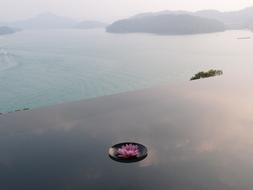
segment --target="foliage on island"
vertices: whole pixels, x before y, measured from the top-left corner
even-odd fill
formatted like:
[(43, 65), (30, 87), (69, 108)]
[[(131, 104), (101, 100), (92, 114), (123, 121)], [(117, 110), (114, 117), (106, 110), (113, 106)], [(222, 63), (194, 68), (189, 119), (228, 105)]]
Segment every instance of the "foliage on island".
[(203, 71), (198, 73), (193, 76), (190, 80), (197, 80), (203, 78), (207, 78), (217, 76), (219, 76), (223, 74), (223, 71), (221, 70), (214, 70), (212, 69), (206, 72)]
[(226, 26), (221, 22), (214, 19), (203, 18), (198, 16), (186, 15), (180, 15), (166, 14), (164, 15), (153, 15), (145, 17), (124, 19), (117, 21), (107, 27), (105, 31), (112, 33), (150, 33), (164, 35), (179, 35), (196, 34), (207, 33), (218, 32), (222, 32), (226, 30)]

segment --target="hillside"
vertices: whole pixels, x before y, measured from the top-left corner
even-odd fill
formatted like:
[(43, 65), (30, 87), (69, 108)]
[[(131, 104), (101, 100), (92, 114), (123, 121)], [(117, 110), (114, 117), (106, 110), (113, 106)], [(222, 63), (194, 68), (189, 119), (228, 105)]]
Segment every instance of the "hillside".
[(74, 20), (69, 18), (58, 16), (54, 14), (50, 13), (44, 13), (25, 20), (17, 21), (9, 24), (11, 25), (11, 26), (24, 29), (51, 29), (70, 28), (74, 26), (77, 22)]
[(183, 15), (165, 14), (163, 15), (153, 15), (138, 17), (133, 17), (129, 19), (122, 20), (114, 22), (113, 24), (107, 27), (107, 32), (116, 33), (150, 33), (168, 35), (175, 35), (194, 34), (205, 33), (220, 32), (225, 30), (224, 24), (216, 20), (194, 16), (188, 15)]

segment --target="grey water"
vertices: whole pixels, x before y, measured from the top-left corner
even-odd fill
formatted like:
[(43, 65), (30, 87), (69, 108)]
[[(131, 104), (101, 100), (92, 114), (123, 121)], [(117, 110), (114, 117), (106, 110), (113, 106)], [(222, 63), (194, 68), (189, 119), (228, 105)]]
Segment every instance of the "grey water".
[(225, 74), (243, 74), (237, 70), (242, 69), (247, 70), (252, 69), (253, 59), (252, 48), (253, 50), (253, 40), (238, 40), (238, 38), (246, 36), (253, 36), (251, 31), (230, 31), (219, 33), (195, 35), (177, 36), (163, 36), (147, 34), (110, 34), (101, 29), (97, 30), (81, 30), (67, 29), (65, 30), (46, 30), (38, 31), (26, 30), (12, 35), (4, 36), (0, 36), (0, 112), (7, 112), (25, 108), (36, 108), (66, 102), (97, 97), (146, 88), (167, 83), (176, 84), (189, 80), (192, 75), (201, 70), (215, 69), (219, 69), (223, 70)]

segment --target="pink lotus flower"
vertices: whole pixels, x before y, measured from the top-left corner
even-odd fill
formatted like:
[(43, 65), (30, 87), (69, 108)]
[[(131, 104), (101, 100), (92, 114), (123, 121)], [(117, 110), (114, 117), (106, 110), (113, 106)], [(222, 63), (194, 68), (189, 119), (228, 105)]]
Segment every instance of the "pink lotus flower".
[(140, 155), (139, 149), (137, 145), (129, 144), (125, 144), (127, 145), (124, 145), (120, 148), (117, 150), (118, 156), (119, 157), (123, 158), (127, 158), (136, 157)]

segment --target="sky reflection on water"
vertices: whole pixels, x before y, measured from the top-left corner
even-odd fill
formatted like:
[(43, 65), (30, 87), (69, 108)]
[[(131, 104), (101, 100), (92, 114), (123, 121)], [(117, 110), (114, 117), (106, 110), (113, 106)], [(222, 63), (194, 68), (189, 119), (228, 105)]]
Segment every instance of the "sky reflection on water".
[[(253, 90), (245, 77), (237, 78), (242, 85), (237, 85), (236, 81), (232, 83), (232, 78), (226, 76), (186, 83), (179, 86), (166, 86), (79, 102), (64, 104), (53, 107), (37, 109), (36, 110), (5, 115), (0, 117), (0, 189), (14, 190), (19, 189), (29, 190), (82, 189), (160, 189), (215, 190), (220, 189), (249, 190), (253, 188), (252, 176), (253, 172), (253, 137), (253, 117), (252, 100)], [(148, 157), (143, 161), (135, 164), (124, 164), (111, 161), (107, 154), (108, 149), (111, 145), (127, 141), (139, 142), (147, 146), (149, 153)]]

